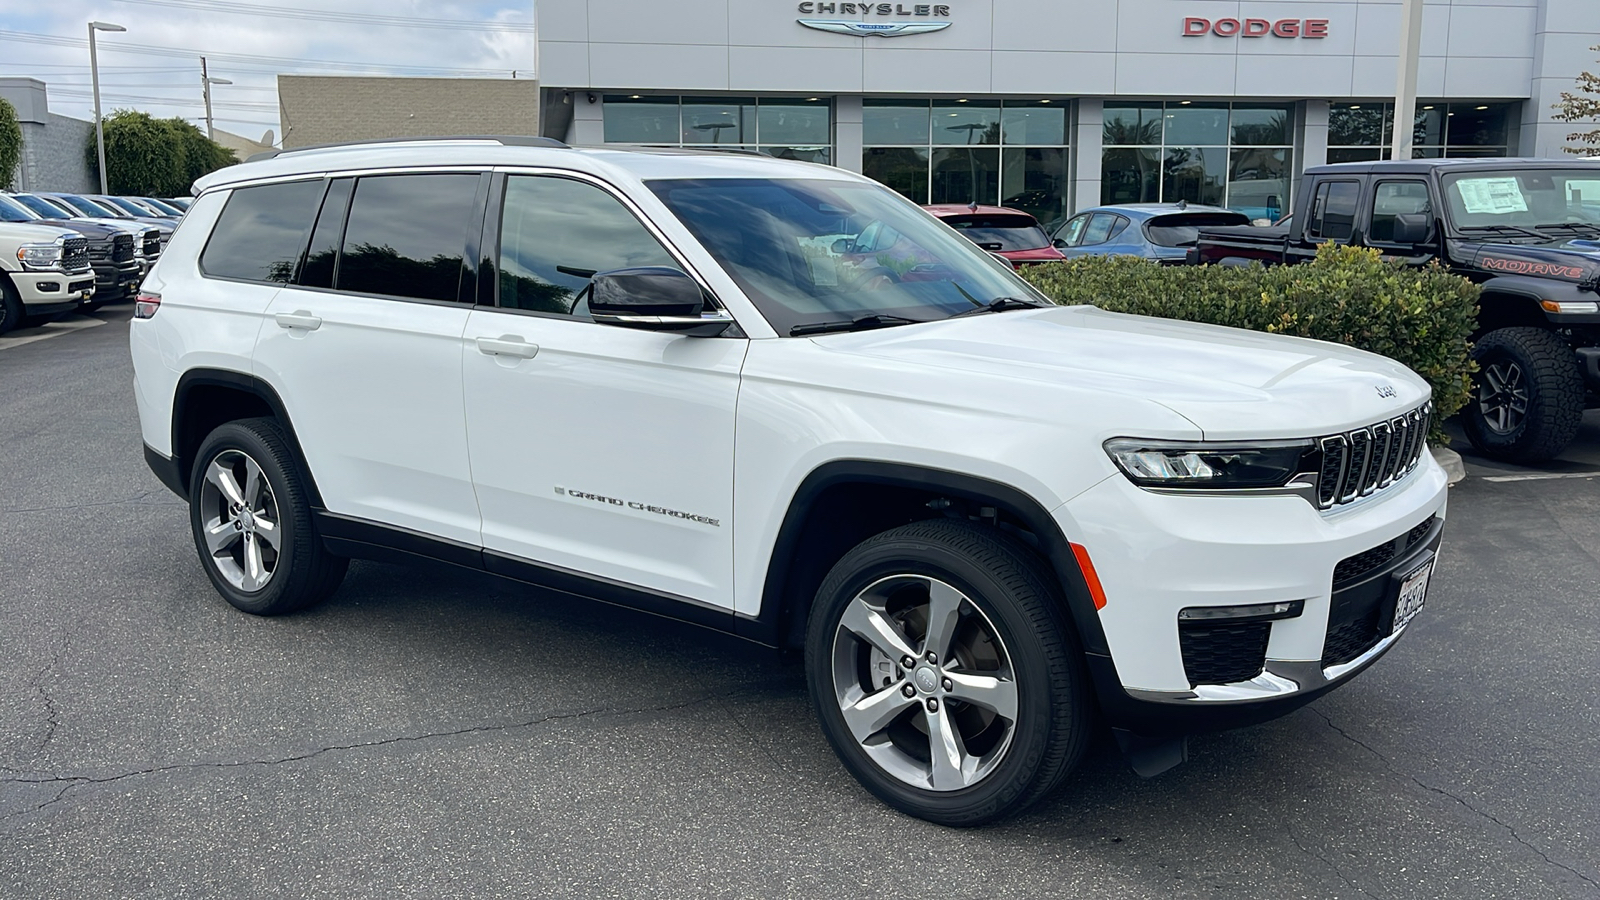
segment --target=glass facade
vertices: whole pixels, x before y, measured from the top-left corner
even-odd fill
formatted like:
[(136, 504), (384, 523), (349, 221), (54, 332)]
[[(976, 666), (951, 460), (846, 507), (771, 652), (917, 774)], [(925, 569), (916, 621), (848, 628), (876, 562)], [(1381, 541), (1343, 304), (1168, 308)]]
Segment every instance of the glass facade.
[(1276, 218), (1290, 208), (1290, 189), (1293, 172), (1293, 106), (1286, 104), (1211, 103), (1192, 101), (1138, 103), (1107, 102), (1104, 108), (1101, 204), (1187, 201), (1191, 203), (1228, 207), (1257, 218)]
[(831, 102), (828, 98), (714, 97), (631, 95), (605, 95), (604, 138), (606, 142), (658, 146), (689, 147), (710, 145), (765, 151), (776, 157), (823, 163), (833, 162), (833, 123)]
[[(1517, 104), (1464, 102), (1449, 103), (1421, 101), (1415, 111), (1413, 136), (1413, 158), (1464, 157), (1508, 157), (1511, 138), (1510, 123), (1515, 116)], [(1328, 163), (1387, 159), (1391, 154), (1394, 106), (1388, 103), (1333, 103), (1330, 109)]]
[(919, 204), (942, 203), (1001, 205), (1027, 211), (1046, 223), (1059, 220), (1069, 212), (1068, 103), (1052, 98), (1036, 100), (923, 100), (867, 98), (863, 106), (863, 172)]

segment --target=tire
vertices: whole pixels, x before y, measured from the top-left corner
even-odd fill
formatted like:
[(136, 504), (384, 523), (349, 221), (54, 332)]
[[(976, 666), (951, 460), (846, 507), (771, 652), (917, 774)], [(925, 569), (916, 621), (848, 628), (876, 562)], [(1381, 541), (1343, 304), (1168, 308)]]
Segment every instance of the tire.
[(1511, 327), (1493, 331), (1477, 342), (1470, 354), (1479, 366), (1464, 417), (1464, 429), (1472, 445), (1487, 456), (1515, 462), (1540, 462), (1559, 455), (1578, 434), (1585, 406), (1585, 384), (1572, 349), (1554, 333), (1534, 327)]
[(232, 605), (245, 612), (264, 616), (279, 615), (305, 609), (327, 598), (342, 582), (349, 560), (327, 553), (313, 527), (306, 485), (288, 439), (273, 419), (258, 418), (228, 422), (214, 429), (201, 444), (190, 479), (190, 519), (196, 548), (206, 573), (219, 593)]
[[(847, 769), (875, 796), (902, 812), (943, 825), (972, 827), (1015, 814), (1051, 792), (1076, 765), (1088, 743), (1091, 711), (1081, 653), (1050, 571), (1028, 550), (1001, 532), (959, 520), (934, 520), (898, 527), (862, 542), (836, 563), (819, 588), (808, 624), (806, 658), (808, 685), (824, 734)], [(927, 627), (931, 617), (955, 624), (936, 630)], [(949, 743), (955, 755), (935, 755), (936, 746)], [(955, 742), (934, 741), (935, 734), (955, 733)], [(948, 649), (928, 648), (928, 632)]]
[(15, 290), (8, 281), (0, 276), (0, 336), (22, 326), (26, 317), (24, 308)]

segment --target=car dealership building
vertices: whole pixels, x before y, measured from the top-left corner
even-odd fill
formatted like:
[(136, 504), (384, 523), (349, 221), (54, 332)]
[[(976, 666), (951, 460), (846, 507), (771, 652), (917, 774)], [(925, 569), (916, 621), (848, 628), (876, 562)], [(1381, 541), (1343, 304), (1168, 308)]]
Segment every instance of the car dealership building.
[[(956, 0), (944, 4), (773, 0), (542, 0), (538, 6), (542, 130), (575, 144), (613, 143), (748, 148), (864, 172), (922, 203), (1000, 203), (1029, 210), (1046, 222), (1096, 204), (1164, 200), (1227, 205), (1262, 217), (1288, 210), (1297, 177), (1309, 165), (1387, 156), (1402, 8), (1398, 0)], [(1600, 0), (1426, 0), (1414, 141), (1417, 156), (1558, 156), (1571, 126), (1551, 120), (1551, 105), (1582, 70), (1593, 70), (1600, 37)]]

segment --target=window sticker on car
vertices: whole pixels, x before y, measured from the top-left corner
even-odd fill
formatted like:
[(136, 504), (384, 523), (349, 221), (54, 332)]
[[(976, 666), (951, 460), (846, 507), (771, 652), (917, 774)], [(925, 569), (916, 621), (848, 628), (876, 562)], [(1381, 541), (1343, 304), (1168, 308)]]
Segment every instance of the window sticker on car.
[(1516, 212), (1527, 212), (1529, 208), (1516, 177), (1491, 177), (1459, 180), (1455, 186), (1469, 214), (1496, 214)]

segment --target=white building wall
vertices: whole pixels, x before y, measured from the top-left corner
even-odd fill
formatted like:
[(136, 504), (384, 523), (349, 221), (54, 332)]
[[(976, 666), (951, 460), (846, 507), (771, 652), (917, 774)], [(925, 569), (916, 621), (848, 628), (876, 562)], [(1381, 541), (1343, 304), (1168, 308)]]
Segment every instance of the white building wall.
[(1523, 119), (1520, 134), (1520, 151), (1523, 155), (1547, 157), (1563, 156), (1567, 135), (1594, 127), (1554, 121), (1552, 107), (1560, 100), (1560, 92), (1574, 90), (1576, 76), (1583, 71), (1600, 71), (1600, 53), (1589, 48), (1600, 43), (1600, 0), (1543, 0), (1537, 11), (1534, 41), (1533, 74), (1529, 102), (1523, 105)]

